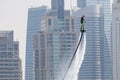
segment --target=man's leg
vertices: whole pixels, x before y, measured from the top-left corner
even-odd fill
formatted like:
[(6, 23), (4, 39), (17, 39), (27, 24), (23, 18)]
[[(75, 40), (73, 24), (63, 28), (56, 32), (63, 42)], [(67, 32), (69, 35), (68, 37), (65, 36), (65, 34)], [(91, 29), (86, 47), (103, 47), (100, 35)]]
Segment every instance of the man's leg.
[(84, 30), (83, 29), (83, 26), (81, 22), (81, 26), (80, 31)]
[(84, 23), (82, 23), (82, 30), (84, 30)]

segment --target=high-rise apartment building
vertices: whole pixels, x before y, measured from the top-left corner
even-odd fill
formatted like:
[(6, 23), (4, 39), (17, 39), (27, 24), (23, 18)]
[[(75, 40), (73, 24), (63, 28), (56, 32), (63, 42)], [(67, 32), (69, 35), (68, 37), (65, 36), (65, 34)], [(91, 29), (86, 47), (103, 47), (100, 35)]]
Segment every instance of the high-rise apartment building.
[(120, 13), (119, 15), (120, 11), (120, 3), (113, 3), (112, 16), (112, 56), (113, 70), (113, 80), (120, 80), (120, 59), (119, 61), (120, 57)]
[[(33, 41), (33, 50), (34, 60), (35, 76), (35, 80), (62, 80), (66, 69), (68, 67), (68, 63), (69, 63), (75, 49), (76, 43), (78, 38), (76, 36), (75, 27), (74, 20), (72, 16), (70, 16), (70, 11), (68, 10), (65, 11), (64, 8), (64, 0), (52, 0), (52, 10), (49, 11), (46, 15), (41, 22), (41, 31), (36, 34)], [(58, 11), (55, 11), (56, 10)]]
[(35, 36), (33, 43), (34, 43), (33, 51), (34, 57), (35, 72), (36, 80), (42, 79), (43, 80), (60, 80), (62, 79), (66, 69), (68, 65), (65, 64), (68, 64), (73, 54), (75, 47), (77, 39), (76, 36), (76, 32), (74, 30), (74, 24), (73, 19), (69, 16), (71, 15), (64, 16), (64, 21), (59, 20), (58, 18), (54, 16), (49, 16), (49, 15), (45, 17), (44, 18), (41, 23), (42, 23), (41, 28), (42, 31), (36, 34), (36, 38)]
[(41, 6), (43, 7), (29, 8), (28, 13), (28, 19), (27, 28), (27, 32), (26, 47), (26, 60), (25, 71), (26, 69), (25, 74), (25, 80), (35, 80), (32, 78), (34, 78), (33, 74), (34, 75), (33, 71), (34, 72), (33, 66), (34, 68), (33, 63), (33, 49), (32, 51), (33, 46), (32, 43), (33, 39), (33, 35), (37, 33), (37, 32), (41, 30), (41, 20), (44, 15), (45, 15), (46, 11), (47, 11), (46, 6)]
[(68, 64), (70, 61), (71, 57), (73, 54), (75, 48), (76, 38), (76, 33), (74, 32), (58, 32), (54, 31), (56, 32), (47, 32), (49, 33), (43, 32), (39, 32), (36, 36), (34, 40), (34, 49), (33, 49), (35, 60), (34, 58), (35, 68), (35, 80), (62, 80), (64, 75), (65, 75), (65, 72), (68, 65), (65, 64)]
[(104, 45), (105, 47), (104, 40), (104, 34), (105, 36), (104, 29), (104, 18), (103, 7), (99, 5), (91, 5), (93, 6), (85, 7), (77, 11), (73, 14), (75, 17), (76, 18), (75, 21), (79, 28), (80, 28), (80, 20), (81, 16), (85, 15), (86, 17), (85, 29), (86, 31), (86, 51), (83, 62), (80, 69), (79, 74), (79, 79), (77, 80), (110, 80), (112, 79), (111, 68), (112, 70), (110, 63), (110, 55), (107, 55), (108, 59), (107, 57), (107, 61), (105, 57), (106, 57), (104, 50), (105, 52)]
[(22, 74), (21, 59), (19, 57), (19, 43), (18, 41), (14, 41), (13, 32), (14, 31), (0, 31), (0, 80), (22, 80)]

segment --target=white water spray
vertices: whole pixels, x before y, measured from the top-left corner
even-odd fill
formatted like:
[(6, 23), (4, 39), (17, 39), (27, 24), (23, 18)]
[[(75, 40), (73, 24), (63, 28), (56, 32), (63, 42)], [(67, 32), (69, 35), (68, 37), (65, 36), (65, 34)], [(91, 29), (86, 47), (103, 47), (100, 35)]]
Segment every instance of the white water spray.
[[(79, 45), (74, 58), (68, 71), (68, 73), (67, 71), (65, 75), (64, 78), (65, 76), (64, 80), (78, 80), (78, 74), (83, 61), (86, 48), (86, 34), (84, 31), (82, 38), (80, 45)], [(79, 39), (79, 41), (81, 37), (80, 35)]]

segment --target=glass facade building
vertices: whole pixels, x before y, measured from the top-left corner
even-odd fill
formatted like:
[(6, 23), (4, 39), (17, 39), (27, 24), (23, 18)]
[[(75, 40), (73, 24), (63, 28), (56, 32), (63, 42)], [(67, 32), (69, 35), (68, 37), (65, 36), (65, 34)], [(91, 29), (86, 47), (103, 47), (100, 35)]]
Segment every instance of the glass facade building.
[(58, 18), (63, 20), (64, 18), (64, 0), (51, 0), (51, 6), (53, 11), (56, 12), (57, 12)]
[(113, 80), (120, 80), (120, 59), (119, 61), (120, 57), (120, 13), (119, 15), (120, 11), (120, 3), (113, 3), (112, 16), (112, 56), (113, 70)]
[[(105, 75), (106, 76), (108, 75), (106, 74), (110, 71), (112, 71), (110, 67), (112, 66), (112, 63), (106, 64), (106, 62), (109, 62), (107, 61), (112, 59), (111, 54), (112, 47), (111, 32), (112, 17), (112, 13), (111, 9), (112, 11), (111, 6), (111, 0), (77, 0), (77, 6), (81, 8), (88, 7), (92, 5), (101, 5), (103, 8), (103, 12), (104, 20), (103, 18), (104, 23), (103, 21), (104, 26), (103, 24), (104, 28), (103, 26), (104, 30), (104, 34), (105, 32), (104, 36), (103, 34), (104, 38), (103, 36), (104, 40), (103, 42), (104, 46), (103, 45), (104, 52), (104, 56), (103, 54), (104, 62), (104, 68), (103, 66)], [(109, 65), (109, 69), (108, 67)]]
[(120, 0), (117, 0), (117, 3), (120, 3)]
[(14, 39), (13, 36), (13, 31), (0, 31), (0, 80), (22, 80), (22, 74), (21, 63), (21, 59), (19, 57), (19, 42), (17, 41), (12, 40)]
[(113, 2), (118, 3), (120, 3), (120, 0), (113, 0)]
[(28, 19), (27, 28), (27, 32), (26, 47), (26, 60), (25, 71), (26, 69), (25, 74), (25, 80), (34, 80), (34, 75), (33, 77), (34, 73), (33, 74), (34, 71), (33, 66), (34, 68), (33, 63), (33, 49), (32, 51), (33, 45), (32, 43), (33, 39), (33, 35), (39, 31), (41, 30), (41, 20), (44, 15), (45, 15), (46, 11), (47, 11), (46, 6), (42, 6), (42, 7), (33, 8), (29, 8), (28, 13)]
[(35, 80), (62, 80), (63, 76), (65, 71), (62, 70), (66, 70), (67, 66), (66, 64), (68, 64), (72, 55), (74, 51), (74, 49), (76, 38), (76, 33), (74, 32), (49, 32), (47, 33), (43, 32), (39, 32), (36, 36), (34, 40), (34, 52), (35, 60), (34, 58), (35, 64), (35, 72), (36, 70), (35, 74), (36, 78)]
[(79, 10), (74, 13), (75, 19), (76, 17), (75, 21), (79, 28), (80, 24), (80, 17), (84, 15), (86, 16), (85, 31), (86, 29), (86, 51), (83, 62), (81, 66), (79, 74), (79, 79), (77, 80), (112, 80), (112, 67), (110, 58), (110, 54), (109, 56), (108, 53), (105, 52), (105, 50), (104, 45), (105, 47), (104, 40), (104, 34), (105, 36), (104, 29), (104, 17), (103, 8), (99, 5), (91, 5), (93, 6), (85, 7)]
[(55, 10), (52, 10), (47, 13), (47, 14), (43, 19), (41, 22), (41, 32), (37, 33), (34, 38), (33, 43), (34, 44), (33, 48), (34, 60), (35, 71), (36, 80), (62, 80), (63, 76), (68, 65), (65, 64), (68, 64), (72, 56), (76, 45), (77, 39), (75, 30), (75, 26), (73, 17), (70, 16), (70, 11), (64, 11), (64, 20), (60, 20), (62, 19), (57, 17), (59, 16), (55, 14), (57, 13), (53, 11)]
[(104, 17), (104, 24), (103, 22), (104, 26), (103, 24), (104, 28), (104, 33), (105, 31), (104, 39), (106, 40), (104, 42), (105, 46), (104, 44), (105, 51), (103, 52), (107, 53), (104, 55), (108, 55), (106, 54), (111, 55), (111, 29), (112, 15), (112, 11), (110, 10), (112, 10), (110, 6), (111, 4), (111, 0), (77, 0), (77, 6), (81, 8), (88, 7), (92, 5), (98, 5), (98, 4), (102, 6), (103, 6), (103, 10), (104, 14), (103, 13)]

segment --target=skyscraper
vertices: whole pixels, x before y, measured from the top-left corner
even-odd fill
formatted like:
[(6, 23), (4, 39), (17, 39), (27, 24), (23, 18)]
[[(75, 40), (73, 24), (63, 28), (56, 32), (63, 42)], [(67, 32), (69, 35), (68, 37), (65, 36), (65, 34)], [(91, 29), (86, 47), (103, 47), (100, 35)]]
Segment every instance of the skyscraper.
[(73, 47), (75, 47), (76, 39), (76, 33), (74, 32), (58, 32), (54, 31), (56, 32), (39, 32), (36, 36), (34, 40), (34, 47), (33, 52), (35, 59), (34, 58), (35, 64), (35, 80), (62, 80), (64, 74), (66, 70), (67, 66), (66, 64), (68, 64), (73, 53), (75, 48)]
[(120, 3), (113, 3), (112, 16), (112, 56), (113, 70), (113, 80), (120, 80), (120, 59), (119, 61), (120, 57), (120, 13), (119, 15), (120, 11)]
[[(76, 32), (74, 30), (74, 26), (73, 19), (69, 16), (71, 15), (64, 16), (64, 21), (59, 20), (58, 18), (54, 16), (49, 16), (49, 15), (43, 18), (41, 28), (42, 31), (36, 34), (36, 36), (33, 43), (34, 43), (34, 47), (33, 51), (35, 56), (35, 68), (36, 74), (35, 74), (38, 79), (47, 80), (61, 80), (63, 77), (62, 71), (67, 68), (66, 65), (69, 62), (72, 55), (74, 51), (77, 39), (76, 36)], [(39, 65), (38, 63), (39, 61)]]
[(0, 31), (0, 80), (22, 80), (22, 74), (21, 63), (21, 59), (19, 57), (19, 43), (18, 41), (14, 41), (13, 32), (14, 31)]
[[(35, 79), (38, 80), (62, 80), (63, 78), (64, 73), (68, 65), (65, 64), (68, 64), (72, 56), (75, 49), (75, 47), (77, 40), (76, 36), (74, 20), (72, 16), (70, 16), (70, 11), (68, 10), (65, 11), (63, 6), (64, 4), (64, 0), (52, 0), (52, 8), (43, 19), (41, 22), (41, 31), (36, 34), (33, 41), (34, 46), (33, 47), (34, 62), (35, 68)], [(58, 9), (58, 8), (62, 8), (63, 9)], [(57, 14), (58, 13), (60, 14)]]
[(41, 20), (44, 15), (45, 15), (46, 11), (47, 11), (46, 6), (42, 6), (42, 7), (33, 8), (29, 8), (28, 15), (27, 31), (26, 48), (26, 60), (25, 71), (26, 69), (25, 74), (25, 80), (33, 80), (34, 76), (32, 75), (34, 75), (34, 71), (33, 66), (34, 68), (33, 63), (33, 49), (32, 51), (33, 45), (32, 47), (33, 36), (34, 34), (41, 30)]
[(52, 10), (56, 12), (58, 17), (58, 18), (63, 20), (64, 18), (64, 0), (51, 0), (51, 4)]
[(104, 36), (102, 35), (106, 34), (104, 32), (104, 24), (103, 24), (104, 22), (103, 7), (99, 5), (91, 5), (93, 6), (85, 7), (75, 12), (74, 15), (76, 17), (75, 21), (79, 28), (80, 28), (80, 16), (86, 15), (84, 16), (86, 16), (85, 31), (86, 29), (86, 51), (83, 62), (81, 66), (79, 74), (79, 79), (77, 80), (111, 80), (112, 78), (112, 73), (111, 68), (112, 70), (110, 63), (110, 54), (107, 59), (107, 61), (104, 56), (105, 56), (104, 48), (105, 44), (103, 44), (104, 42)]
[[(104, 12), (103, 10), (104, 14), (103, 13), (104, 17), (104, 24), (103, 22), (104, 26), (105, 36), (104, 35), (105, 43), (105, 47), (104, 45), (105, 51), (103, 51), (107, 53), (106, 56), (107, 54), (110, 55), (111, 53), (111, 25), (112, 17), (111, 10), (112, 10), (110, 6), (111, 4), (110, 5), (111, 0), (77, 0), (77, 6), (81, 8), (88, 7), (92, 5), (94, 5), (98, 4), (102, 6), (103, 6)], [(107, 41), (106, 39), (107, 37)]]
[(120, 0), (115, 0), (117, 1), (113, 0), (115, 1), (113, 2), (120, 3)]
[[(103, 28), (105, 34), (103, 36), (104, 41), (103, 42), (104, 46), (103, 47), (104, 51), (103, 58), (104, 59), (103, 64), (104, 64), (103, 67), (104, 71), (103, 69), (103, 74), (102, 74), (104, 77), (109, 76), (111, 76), (112, 72), (113, 71), (111, 70), (112, 66), (111, 59), (112, 59), (111, 54), (111, 42), (112, 44), (111, 35), (111, 20), (112, 22), (111, 10), (112, 10), (110, 6), (111, 4), (110, 5), (111, 0), (77, 0), (78, 2), (78, 7), (82, 8), (91, 6), (92, 5), (98, 5), (98, 4), (102, 6), (103, 8), (103, 12), (104, 20), (103, 18), (104, 24), (103, 22), (104, 25), (103, 26), (104, 30)], [(111, 71), (111, 73), (109, 74), (107, 74), (109, 70), (110, 71)], [(106, 65), (106, 62), (110, 62), (108, 63)], [(92, 23), (90, 24), (95, 24), (93, 23)]]
[(120, 3), (120, 0), (117, 0), (117, 3)]

